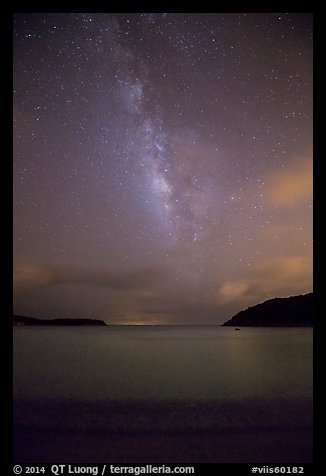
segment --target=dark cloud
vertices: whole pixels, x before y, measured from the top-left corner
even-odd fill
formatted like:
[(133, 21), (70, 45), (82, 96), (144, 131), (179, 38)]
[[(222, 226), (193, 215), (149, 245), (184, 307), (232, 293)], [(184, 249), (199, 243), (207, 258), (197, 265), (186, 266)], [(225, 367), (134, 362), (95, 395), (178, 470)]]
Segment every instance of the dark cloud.
[(19, 288), (30, 288), (59, 285), (75, 285), (98, 286), (105, 287), (115, 290), (138, 290), (150, 287), (167, 278), (167, 273), (166, 269), (160, 266), (154, 266), (142, 269), (131, 271), (116, 271), (108, 269), (99, 269), (81, 266), (71, 265), (64, 266), (36, 265), (26, 265), (24, 266), (17, 266), (14, 272), (14, 285)]

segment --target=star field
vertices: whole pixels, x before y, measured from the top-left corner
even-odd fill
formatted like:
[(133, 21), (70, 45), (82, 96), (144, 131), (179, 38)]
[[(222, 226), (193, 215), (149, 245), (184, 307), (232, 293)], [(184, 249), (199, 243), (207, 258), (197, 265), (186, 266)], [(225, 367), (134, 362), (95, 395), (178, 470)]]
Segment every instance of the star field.
[(114, 324), (219, 324), (239, 310), (269, 298), (309, 292), (312, 286), (312, 15), (304, 13), (19, 13), (14, 16), (14, 307), (16, 313), (38, 317), (95, 317)]

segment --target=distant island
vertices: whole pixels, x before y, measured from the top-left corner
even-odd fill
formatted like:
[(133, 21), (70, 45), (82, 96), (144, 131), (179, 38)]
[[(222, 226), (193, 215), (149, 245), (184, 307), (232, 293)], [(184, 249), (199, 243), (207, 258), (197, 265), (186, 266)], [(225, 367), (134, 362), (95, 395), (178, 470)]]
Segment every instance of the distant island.
[(13, 318), (13, 324), (16, 326), (106, 326), (105, 322), (101, 320), (91, 319), (47, 319), (40, 319), (29, 317), (14, 315)]
[(271, 299), (251, 307), (238, 313), (221, 326), (233, 326), (237, 327), (241, 326), (264, 327), (309, 327), (313, 326), (313, 293), (302, 295), (285, 298), (277, 298)]

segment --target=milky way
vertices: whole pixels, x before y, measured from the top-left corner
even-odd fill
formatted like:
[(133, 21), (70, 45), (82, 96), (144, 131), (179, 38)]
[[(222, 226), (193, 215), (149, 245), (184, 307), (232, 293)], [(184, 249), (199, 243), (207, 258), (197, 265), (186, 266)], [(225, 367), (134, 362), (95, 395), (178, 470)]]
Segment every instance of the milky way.
[(219, 324), (239, 310), (269, 298), (309, 292), (312, 287), (312, 15), (304, 13), (43, 13), (21, 14), (14, 16), (14, 309), (16, 313), (38, 317), (95, 317), (114, 324)]

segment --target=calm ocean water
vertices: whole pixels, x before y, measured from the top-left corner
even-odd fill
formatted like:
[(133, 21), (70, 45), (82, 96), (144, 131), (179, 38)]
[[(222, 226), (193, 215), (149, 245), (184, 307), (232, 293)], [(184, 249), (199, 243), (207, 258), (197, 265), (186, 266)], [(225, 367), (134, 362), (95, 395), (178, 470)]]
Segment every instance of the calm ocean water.
[(70, 398), (82, 400), (91, 399), (188, 399), (221, 400), (249, 398), (312, 397), (312, 328), (243, 328), (237, 332), (233, 328), (212, 326), (142, 327), (18, 327), (14, 328), (14, 396), (18, 398)]

